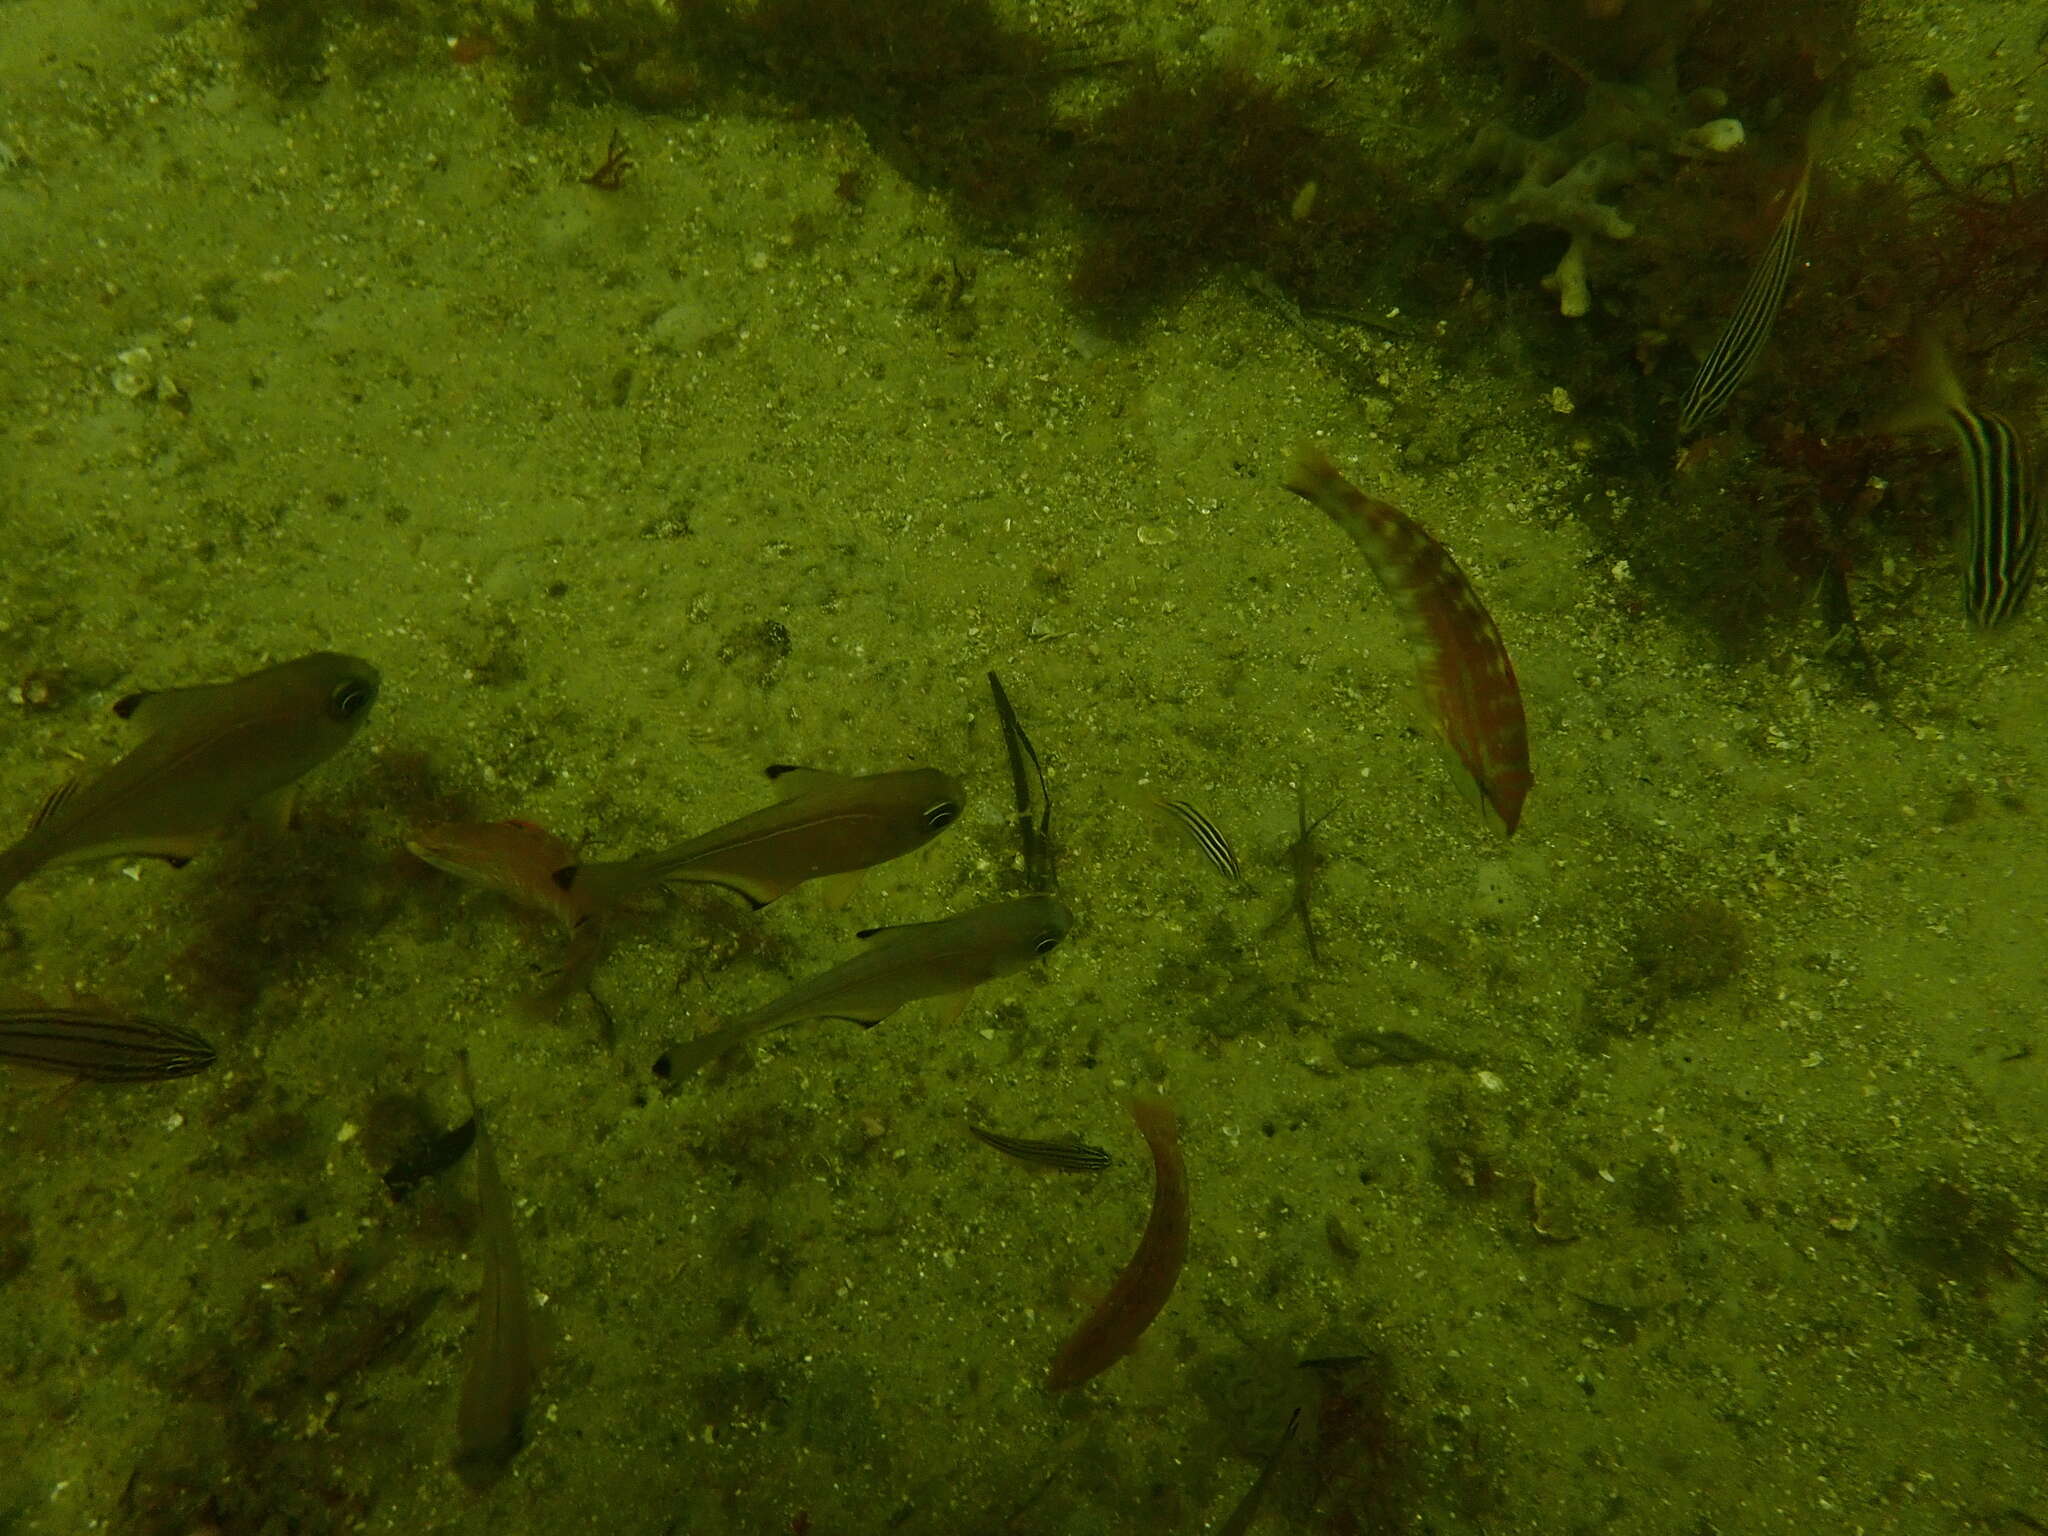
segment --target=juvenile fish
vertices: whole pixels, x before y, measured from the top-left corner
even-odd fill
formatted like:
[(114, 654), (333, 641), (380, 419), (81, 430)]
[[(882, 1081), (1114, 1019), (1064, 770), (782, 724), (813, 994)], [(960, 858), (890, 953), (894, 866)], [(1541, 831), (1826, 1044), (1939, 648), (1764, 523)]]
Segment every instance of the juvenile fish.
[(295, 781), (344, 747), (364, 722), (379, 690), (379, 672), (367, 662), (324, 651), (265, 669), (231, 683), (131, 694), (114, 703), (114, 712), (151, 732), (145, 740), (94, 780), (67, 782), (46, 799), (23, 838), (0, 854), (0, 897), (45, 866), (103, 858), (151, 856), (182, 865), (238, 818), (261, 807), (271, 808), (280, 822), (288, 818), (288, 792)]
[(2031, 589), (2037, 564), (2042, 493), (2034, 482), (2033, 468), (2025, 439), (2005, 417), (1976, 410), (1969, 402), (1942, 345), (1930, 334), (1921, 343), (1920, 382), (1923, 400), (1893, 425), (1900, 430), (1935, 424), (1946, 425), (1956, 438), (1967, 481), (1968, 500), (1963, 587), (1966, 612), (1973, 626), (1988, 629), (2001, 625), (2019, 613)]
[(1200, 810), (1185, 800), (1158, 799), (1156, 804), (1186, 829), (1210, 864), (1228, 881), (1238, 884), (1242, 879), (1242, 871), (1237, 855), (1225, 836)]
[(910, 1002), (933, 997), (951, 998), (948, 1021), (958, 1016), (975, 986), (1014, 972), (1055, 949), (1071, 925), (1071, 914), (1055, 897), (1036, 895), (988, 905), (938, 921), (866, 930), (859, 935), (868, 943), (857, 956), (799, 985), (779, 999), (695, 1039), (670, 1047), (655, 1061), (654, 1072), (663, 1077), (685, 1077), (755, 1036), (814, 1019), (845, 1019), (869, 1028)]
[(1769, 336), (1781, 307), (1787, 282), (1795, 264), (1813, 170), (1817, 137), (1826, 128), (1825, 103), (1810, 123), (1801, 173), (1789, 194), (1774, 233), (1750, 275), (1734, 311), (1689, 388), (1681, 410), (1680, 435), (1689, 435), (1723, 409), (1752, 369)]
[(518, 903), (559, 920), (570, 940), (563, 964), (543, 991), (528, 1000), (528, 1010), (544, 1016), (553, 1015), (566, 1000), (588, 986), (604, 951), (604, 932), (600, 882), (557, 882), (554, 873), (573, 863), (574, 852), (565, 841), (534, 823), (515, 819), (488, 823), (442, 823), (419, 828), (405, 846), (417, 858), (457, 877), (499, 892)]
[(1130, 1109), (1150, 1148), (1154, 1162), (1155, 1184), (1150, 1214), (1138, 1248), (1098, 1307), (1064, 1343), (1052, 1363), (1045, 1386), (1056, 1393), (1091, 1380), (1131, 1351), (1171, 1297), (1184, 1262), (1190, 1224), (1185, 1168), (1178, 1146), (1176, 1117), (1169, 1103), (1156, 1099), (1133, 1100)]
[(1294, 461), (1285, 487), (1320, 508), (1355, 541), (1401, 621), (1417, 665), (1422, 694), (1435, 726), (1453, 752), (1490, 818), (1512, 836), (1533, 781), (1528, 758), (1526, 724), (1517, 679), (1499, 630), (1455, 560), (1419, 523), (1392, 505), (1367, 496), (1351, 485), (1321, 451), (1304, 447)]
[(212, 1066), (216, 1059), (213, 1045), (195, 1033), (178, 1026), (98, 1008), (32, 1004), (0, 1010), (0, 1061), (99, 1082), (142, 1082), (166, 1080), (198, 1073)]
[(842, 901), (861, 871), (918, 849), (958, 819), (965, 802), (965, 790), (954, 777), (933, 769), (913, 769), (856, 777), (778, 764), (766, 770), (782, 800), (675, 847), (623, 861), (566, 865), (554, 875), (565, 891), (582, 887), (586, 899), (606, 907), (652, 887), (675, 880), (717, 885), (735, 891), (758, 909), (810, 879), (834, 879), (833, 898)]
[(474, 1121), (479, 1212), (478, 1231), (485, 1264), (474, 1335), (458, 1402), (455, 1470), (473, 1491), (488, 1487), (504, 1474), (523, 1445), (534, 1376), (529, 1304), (510, 1203), (501, 1181), (492, 1140), (476, 1106), (465, 1054), (461, 1059), (462, 1077)]
[(1103, 1149), (1082, 1142), (1077, 1138), (1054, 1140), (1037, 1140), (1013, 1137), (970, 1124), (967, 1129), (980, 1141), (1011, 1158), (1030, 1164), (1068, 1173), (1095, 1173), (1107, 1168), (1111, 1162), (1110, 1154)]

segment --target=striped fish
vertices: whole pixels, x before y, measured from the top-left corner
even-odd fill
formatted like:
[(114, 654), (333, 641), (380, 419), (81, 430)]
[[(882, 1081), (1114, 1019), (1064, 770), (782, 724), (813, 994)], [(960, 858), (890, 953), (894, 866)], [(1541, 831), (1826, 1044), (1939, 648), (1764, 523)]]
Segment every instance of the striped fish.
[(1478, 795), (1482, 811), (1512, 836), (1533, 780), (1528, 758), (1526, 722), (1517, 679), (1499, 630), (1457, 562), (1424, 527), (1395, 506), (1369, 497), (1350, 484), (1320, 450), (1305, 448), (1297, 455), (1284, 486), (1321, 509), (1354, 540), (1399, 616), (1416, 663), (1424, 701), (1439, 732)]
[(1020, 1161), (1069, 1173), (1098, 1172), (1110, 1166), (1111, 1157), (1105, 1150), (1082, 1142), (1077, 1138), (1056, 1140), (1035, 1140), (1013, 1137), (969, 1124), (968, 1129), (972, 1135), (995, 1150)]
[(1795, 260), (1808, 198), (1816, 140), (1825, 123), (1825, 102), (1809, 126), (1804, 163), (1771, 239), (1749, 278), (1734, 312), (1685, 395), (1680, 422), (1680, 436), (1689, 435), (1722, 410), (1753, 367), (1773, 328)]
[(1972, 408), (1941, 343), (1930, 334), (1922, 339), (1920, 367), (1921, 405), (1893, 423), (1896, 430), (1942, 423), (1951, 430), (1958, 444), (1969, 488), (1963, 589), (1966, 613), (1974, 626), (1988, 630), (2009, 621), (2023, 607), (2034, 577), (2039, 545), (2040, 494), (2034, 483), (2026, 442), (2006, 418)]
[(0, 1009), (0, 1061), (99, 1082), (143, 1082), (164, 1080), (195, 1074), (215, 1064), (215, 1050), (205, 1039), (184, 1028), (93, 1007), (64, 1007), (36, 1004)]
[(1242, 879), (1241, 867), (1237, 856), (1226, 838), (1201, 811), (1187, 801), (1161, 799), (1156, 803), (1185, 827), (1210, 863), (1229, 881), (1238, 882)]

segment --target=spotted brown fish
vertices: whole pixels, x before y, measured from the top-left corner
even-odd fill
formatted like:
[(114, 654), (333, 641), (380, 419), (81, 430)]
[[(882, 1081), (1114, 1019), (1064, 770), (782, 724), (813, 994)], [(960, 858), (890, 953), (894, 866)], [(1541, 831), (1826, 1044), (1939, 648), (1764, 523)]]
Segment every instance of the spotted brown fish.
[(1299, 451), (1284, 485), (1319, 508), (1353, 538), (1400, 618), (1414, 654), (1425, 702), (1435, 725), (1477, 791), (1483, 809), (1512, 836), (1533, 779), (1528, 760), (1525, 717), (1516, 676), (1501, 635), (1471, 583), (1448, 551), (1418, 522), (1391, 504), (1369, 497), (1348, 482), (1324, 453), (1312, 447)]

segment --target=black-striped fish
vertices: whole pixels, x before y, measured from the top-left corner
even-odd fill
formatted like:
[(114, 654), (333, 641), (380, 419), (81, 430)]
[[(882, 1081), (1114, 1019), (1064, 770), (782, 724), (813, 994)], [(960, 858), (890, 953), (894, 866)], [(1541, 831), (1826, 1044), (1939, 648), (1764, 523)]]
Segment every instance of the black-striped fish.
[(1795, 260), (1811, 182), (1816, 143), (1827, 122), (1828, 104), (1823, 102), (1809, 125), (1803, 164), (1772, 237), (1746, 283), (1736, 309), (1697, 374), (1684, 399), (1679, 435), (1690, 435), (1724, 408), (1752, 369), (1775, 323)]
[(1242, 881), (1241, 866), (1233, 848), (1219, 829), (1197, 808), (1187, 801), (1162, 799), (1155, 801), (1159, 808), (1170, 815), (1186, 829), (1209, 862), (1228, 880), (1234, 883)]
[(1014, 1137), (969, 1124), (970, 1133), (985, 1144), (1016, 1160), (1062, 1172), (1079, 1173), (1100, 1172), (1111, 1164), (1111, 1156), (1107, 1151), (1073, 1138), (1053, 1140), (1037, 1140)]
[(166, 1080), (198, 1073), (215, 1064), (215, 1050), (205, 1039), (182, 1027), (93, 1006), (71, 1007), (43, 1004), (0, 1008), (0, 1061), (99, 1082), (145, 1082)]
[(2020, 612), (2033, 582), (2038, 553), (2040, 501), (2025, 440), (2006, 418), (1972, 408), (1941, 343), (1930, 335), (1922, 339), (1919, 373), (1922, 401), (1892, 423), (1896, 431), (1943, 424), (1956, 436), (1969, 489), (1963, 589), (1966, 612), (1973, 625), (1988, 629), (2002, 624)]

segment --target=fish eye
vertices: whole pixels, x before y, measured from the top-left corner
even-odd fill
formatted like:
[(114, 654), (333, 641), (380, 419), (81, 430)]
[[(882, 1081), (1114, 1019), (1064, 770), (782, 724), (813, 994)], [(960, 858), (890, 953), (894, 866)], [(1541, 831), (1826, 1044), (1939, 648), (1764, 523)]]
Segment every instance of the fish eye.
[(338, 684), (330, 696), (330, 707), (337, 718), (345, 720), (351, 718), (369, 706), (375, 700), (375, 686), (358, 679), (351, 679)]
[(1048, 954), (1057, 947), (1062, 936), (1056, 932), (1048, 931), (1040, 936), (1036, 941), (1033, 947), (1036, 954), (1041, 955)]
[(934, 831), (941, 830), (954, 822), (960, 814), (960, 808), (956, 803), (949, 801), (941, 801), (927, 808), (923, 816), (925, 826)]

